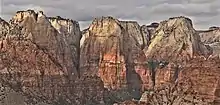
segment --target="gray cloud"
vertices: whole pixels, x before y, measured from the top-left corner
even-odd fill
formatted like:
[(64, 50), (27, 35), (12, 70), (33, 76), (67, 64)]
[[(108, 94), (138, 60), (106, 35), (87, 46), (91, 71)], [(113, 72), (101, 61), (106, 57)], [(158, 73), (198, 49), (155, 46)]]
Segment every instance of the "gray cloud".
[(90, 22), (91, 24), (92, 19), (96, 17), (105, 16), (113, 16), (120, 19), (125, 20), (135, 20), (142, 24), (149, 24), (156, 21), (158, 22), (166, 19), (170, 17), (183, 15), (187, 16), (193, 20), (196, 29), (206, 29), (213, 25), (220, 26), (220, 20), (219, 22), (220, 14), (220, 0), (137, 0), (79, 0), (1, 0), (1, 10), (0, 8), (1, 15), (4, 19), (8, 20), (14, 15), (17, 10), (24, 10), (29, 9), (42, 10), (49, 16), (61, 16), (65, 18), (70, 18), (79, 21), (82, 28), (86, 28)]

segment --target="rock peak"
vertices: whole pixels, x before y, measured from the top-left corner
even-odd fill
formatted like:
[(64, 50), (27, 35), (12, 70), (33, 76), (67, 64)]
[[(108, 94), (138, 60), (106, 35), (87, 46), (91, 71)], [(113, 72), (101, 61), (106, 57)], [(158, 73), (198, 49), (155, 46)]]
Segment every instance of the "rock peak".
[(110, 16), (103, 16), (101, 17), (96, 17), (94, 20), (107, 19), (116, 19), (114, 17)]
[[(161, 22), (159, 26), (156, 30), (155, 33), (155, 39), (154, 37), (146, 52), (146, 55), (151, 57), (155, 56), (156, 52), (160, 55), (163, 54), (165, 54), (158, 59), (164, 58), (167, 59), (175, 58), (174, 55), (177, 57), (176, 55), (178, 55), (183, 52), (187, 52), (192, 58), (195, 55), (209, 55), (211, 52), (202, 44), (199, 36), (196, 31), (193, 27), (192, 25), (192, 21), (190, 19), (183, 16), (179, 16), (181, 17), (174, 17), (167, 20)], [(174, 54), (172, 54), (168, 52), (172, 52)]]
[(72, 31), (72, 29), (74, 26), (79, 27), (79, 23), (76, 21), (71, 20), (73, 19), (66, 19), (59, 16), (55, 16), (57, 17), (48, 17), (48, 19), (52, 26), (60, 33), (71, 33)]
[(92, 24), (93, 24), (97, 22), (100, 22), (111, 21), (109, 20), (113, 21), (117, 21), (115, 22), (119, 23), (119, 21), (113, 17), (111, 16), (101, 16), (103, 17), (98, 17), (93, 20)]
[(115, 31), (116, 33), (118, 28), (119, 30), (121, 27), (120, 22), (116, 19), (110, 16), (104, 17), (105, 16), (101, 17), (95, 18), (89, 28), (89, 31), (91, 36), (104, 37), (111, 35), (114, 35)]
[(42, 16), (46, 17), (43, 12), (44, 11), (39, 11), (37, 14), (38, 17), (42, 17)]
[(169, 22), (176, 21), (177, 25), (179, 23), (187, 23), (188, 25), (188, 23), (192, 26), (193, 26), (192, 21), (190, 18), (183, 16), (177, 16), (179, 17), (174, 17), (168, 18), (170, 19), (165, 21)]
[(208, 29), (210, 30), (220, 30), (220, 27), (214, 26), (213, 26)]
[(183, 16), (179, 16), (175, 17), (172, 17), (168, 19), (170, 20), (177, 19), (181, 19), (191, 21), (191, 19), (187, 17)]
[(18, 11), (15, 13), (22, 13), (27, 12), (31, 14), (35, 14), (35, 11), (30, 9), (29, 9), (25, 11)]
[(55, 17), (48, 17), (48, 19), (53, 20), (63, 20), (68, 21), (72, 21), (74, 20), (62, 18), (61, 16), (57, 16)]
[(152, 23), (151, 24), (146, 26), (146, 27), (153, 28), (157, 28), (159, 25), (159, 23), (154, 22)]
[(19, 23), (23, 21), (24, 21), (25, 18), (32, 18), (36, 20), (37, 20), (37, 13), (33, 10), (28, 10), (24, 11), (17, 11), (15, 15), (11, 20), (13, 23)]
[(54, 17), (48, 17), (48, 19), (51, 23), (54, 22), (63, 22), (68, 23), (71, 24), (69, 23), (74, 24), (80, 24), (76, 21), (71, 19), (65, 18), (59, 17), (61, 16), (58, 16)]
[(138, 22), (136, 21), (119, 21), (122, 23), (127, 23), (138, 24)]

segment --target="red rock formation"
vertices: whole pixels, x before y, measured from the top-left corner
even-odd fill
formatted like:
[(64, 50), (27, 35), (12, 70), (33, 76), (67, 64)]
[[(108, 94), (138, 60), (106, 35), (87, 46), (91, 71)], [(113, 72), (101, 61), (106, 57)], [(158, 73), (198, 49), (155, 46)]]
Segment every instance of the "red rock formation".
[[(78, 79), (79, 53), (79, 38), (81, 37), (78, 23), (70, 20), (60, 19), (55, 18), (54, 22), (46, 17), (42, 12), (37, 14), (33, 11), (29, 10), (27, 11), (23, 11), (17, 12), (16, 16), (10, 21), (10, 24), (1, 24), (1, 28), (6, 34), (1, 34), (0, 45), (0, 76), (1, 74), (0, 82), (6, 87), (12, 89), (16, 92), (21, 96), (25, 97), (23, 101), (28, 105), (44, 103), (45, 104), (68, 105), (99, 104), (103, 104), (103, 93), (104, 89), (103, 82), (97, 77), (89, 77)], [(1, 23), (6, 22), (1, 20)], [(9, 28), (5, 27), (9, 25)]]
[(148, 63), (150, 67), (151, 74), (151, 78), (153, 83), (151, 86), (160, 86), (161, 84), (173, 82), (179, 77), (175, 77), (179, 71), (179, 66), (182, 66), (182, 62), (183, 63), (192, 58), (196, 56), (201, 55), (207, 57), (212, 53), (205, 45), (201, 43), (199, 35), (197, 33), (193, 27), (190, 19), (183, 17), (175, 17), (165, 21), (161, 22), (158, 28), (156, 29), (154, 37), (151, 41), (150, 46), (145, 48), (145, 53), (148, 59)]
[[(159, 88), (167, 85), (171, 83), (175, 84), (176, 82), (180, 82), (180, 80), (190, 79), (193, 83), (193, 89), (198, 92), (201, 97), (205, 94), (205, 96), (211, 96), (213, 101), (218, 99), (218, 92), (217, 94), (213, 91), (218, 88), (218, 80), (219, 76), (217, 64), (218, 61), (206, 61), (207, 57), (212, 53), (208, 47), (201, 43), (200, 38), (196, 31), (192, 26), (191, 20), (183, 17), (176, 17), (165, 21), (161, 22), (155, 33), (155, 38), (153, 38), (150, 44), (145, 53), (148, 59), (148, 63), (150, 67), (151, 75), (151, 79), (153, 83), (152, 86), (155, 88)], [(213, 88), (208, 87), (209, 82)], [(183, 83), (190, 83), (188, 80)], [(211, 73), (207, 74), (208, 73), (205, 68)], [(201, 75), (197, 74), (201, 71)], [(192, 64), (193, 66), (188, 67)]]
[(219, 64), (220, 62), (219, 58), (211, 58), (207, 60), (206, 60), (199, 58), (195, 58), (197, 59), (192, 59), (189, 61), (188, 61), (186, 65), (182, 68), (178, 78), (179, 84), (184, 85), (184, 86), (191, 85), (194, 90), (202, 97), (209, 102), (213, 102), (214, 105), (219, 105), (220, 103), (220, 94), (219, 90), (220, 72), (220, 68)]
[[(111, 90), (120, 89), (126, 89), (136, 98), (140, 96), (140, 92), (143, 84), (148, 84), (149, 77), (146, 72), (146, 65), (145, 63), (146, 59), (144, 53), (141, 49), (141, 47), (133, 33), (136, 29), (131, 28), (134, 26), (130, 23), (123, 22), (123, 25), (117, 20), (110, 17), (102, 17), (102, 18), (94, 20), (89, 29), (89, 37), (85, 41), (81, 48), (81, 53), (80, 64), (82, 76), (89, 75), (89, 76), (93, 75), (97, 75), (101, 78), (104, 83), (105, 87)], [(133, 30), (129, 32), (128, 30)], [(129, 25), (131, 24), (131, 27)]]
[[(198, 32), (193, 28), (191, 20), (185, 17), (174, 17), (160, 23), (154, 23), (148, 26), (144, 26), (140, 27), (137, 22), (127, 21), (120, 21), (111, 17), (104, 17), (95, 19), (88, 29), (84, 30), (82, 37), (80, 31), (78, 22), (68, 19), (64, 19), (60, 17), (46, 17), (42, 12), (36, 13), (31, 10), (26, 11), (19, 11), (12, 19), (9, 24), (0, 18), (0, 90), (6, 89), (11, 91), (4, 93), (5, 100), (0, 93), (0, 101), (6, 102), (7, 99), (15, 100), (8, 93), (18, 94), (16, 96), (21, 98), (22, 101), (14, 101), (30, 105), (40, 104), (59, 105), (100, 105), (118, 103), (121, 105), (127, 104), (136, 105), (143, 104), (130, 99), (140, 99), (142, 92), (147, 91), (154, 92), (152, 96), (155, 99), (141, 99), (162, 104), (171, 102), (170, 99), (175, 99), (185, 93), (190, 94), (186, 102), (200, 105), (200, 102), (207, 101), (216, 105), (220, 104), (219, 95), (220, 80), (219, 69), (219, 58), (211, 56), (214, 47), (205, 41), (217, 42), (218, 35), (216, 35), (218, 28), (215, 27), (208, 31), (208, 35), (215, 33), (212, 37), (208, 36), (206, 32)], [(196, 91), (200, 97), (204, 98), (204, 101), (194, 102), (194, 96), (188, 91), (176, 96), (176, 91), (179, 91), (181, 86), (191, 86), (193, 91)], [(171, 84), (179, 87), (170, 89), (165, 87)], [(180, 98), (180, 100), (185, 100), (185, 98)], [(166, 96), (167, 98), (161, 97)]]
[(171, 60), (172, 59), (177, 59), (180, 54), (189, 55), (189, 57), (194, 57), (192, 56), (200, 54), (204, 55), (208, 55), (211, 53), (210, 52), (201, 42), (199, 36), (196, 32), (192, 25), (192, 23), (190, 19), (183, 17), (177, 17), (161, 22), (159, 26), (156, 30), (154, 39), (152, 39), (151, 44), (145, 49), (146, 53), (145, 53), (148, 58), (154, 58)]

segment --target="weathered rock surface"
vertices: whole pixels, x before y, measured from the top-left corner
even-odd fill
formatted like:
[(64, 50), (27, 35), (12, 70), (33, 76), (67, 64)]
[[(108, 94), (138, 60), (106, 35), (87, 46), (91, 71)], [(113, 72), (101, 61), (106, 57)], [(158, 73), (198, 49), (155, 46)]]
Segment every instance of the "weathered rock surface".
[(159, 87), (164, 84), (171, 83), (175, 83), (175, 82), (178, 78), (179, 71), (182, 66), (182, 63), (186, 62), (190, 59), (197, 56), (201, 56), (208, 57), (211, 53), (212, 55), (212, 50), (207, 46), (202, 43), (198, 34), (194, 28), (193, 28), (191, 20), (185, 17), (175, 17), (168, 20), (160, 22), (159, 26), (155, 23), (154, 23), (148, 27), (152, 27), (156, 28), (154, 33), (149, 34), (152, 36), (149, 45), (144, 49), (146, 57), (147, 57), (148, 71), (150, 71), (148, 75), (151, 75), (151, 81), (149, 85), (152, 87)]
[(73, 73), (76, 77), (78, 75), (77, 73), (78, 65), (79, 65), (76, 59), (79, 59), (79, 42), (81, 35), (80, 36), (80, 31), (78, 23), (71, 20), (67, 20), (58, 18), (51, 19), (51, 18), (47, 19), (47, 17), (42, 13), (44, 12), (40, 12), (37, 14), (33, 11), (32, 10), (28, 10), (28, 11), (21, 12), (23, 11), (17, 12), (17, 15), (12, 18), (11, 22), (17, 24), (22, 27), (23, 27), (22, 30), (21, 35), (22, 33), (24, 38), (32, 40), (34, 44), (35, 43), (41, 48), (48, 51), (49, 55), (55, 60), (64, 68), (65, 72), (68, 72), (69, 74)]
[[(80, 63), (80, 67), (81, 75), (84, 76), (98, 75), (104, 83), (105, 88), (112, 90), (119, 90), (123, 89), (127, 90), (131, 94), (134, 99), (140, 97), (141, 88), (143, 84), (148, 84), (149, 76), (145, 75), (147, 71), (146, 70), (146, 63), (145, 65), (146, 58), (143, 51), (141, 49), (140, 43), (135, 35), (136, 27), (133, 23), (125, 22), (124, 21), (122, 26), (121, 22), (111, 17), (104, 17), (95, 19), (89, 28), (89, 37), (85, 41), (81, 48)], [(140, 33), (139, 30), (138, 28), (138, 33)], [(127, 30), (132, 29), (129, 31)]]
[(5, 37), (9, 31), (10, 27), (8, 23), (2, 19), (0, 17), (0, 30), (1, 28), (0, 33), (1, 36), (0, 37)]
[[(200, 64), (202, 62), (210, 62), (204, 60), (208, 58), (208, 56), (212, 54), (212, 49), (208, 46), (203, 44), (200, 39), (199, 35), (193, 27), (191, 22), (188, 18), (182, 17), (175, 17), (165, 21), (161, 22), (158, 28), (156, 29), (154, 37), (151, 41), (150, 45), (145, 50), (146, 57), (148, 58), (148, 66), (151, 74), (152, 86), (156, 89), (167, 85), (171, 83), (175, 84), (180, 81), (178, 80), (183, 77), (189, 78), (193, 78), (192, 81), (194, 82), (201, 83), (193, 86), (200, 86), (197, 88), (192, 88), (199, 92), (199, 96), (202, 96), (204, 90), (199, 90), (199, 88), (204, 86), (204, 88), (211, 90), (205, 90), (209, 93), (213, 95), (213, 97), (219, 97), (212, 91), (218, 88), (217, 84), (219, 76), (217, 72), (218, 67), (214, 68), (214, 65), (218, 65), (216, 61), (212, 61), (213, 67), (207, 68), (210, 72), (210, 74), (205, 75), (206, 69), (202, 69), (210, 66), (203, 66), (207, 64)], [(208, 88), (207, 81), (203, 82), (202, 78), (207, 78), (205, 79), (214, 78), (213, 81), (209, 81), (212, 85), (216, 85), (217, 87)], [(197, 72), (190, 72), (193, 70), (199, 66), (203, 74), (197, 76)], [(188, 77), (188, 74), (179, 75), (183, 72), (187, 72), (193, 76)], [(193, 66), (188, 67), (191, 63), (194, 64)], [(189, 60), (196, 61), (190, 63)], [(202, 59), (193, 59), (199, 57)], [(212, 101), (214, 100), (212, 97)]]
[(141, 49), (143, 49), (147, 44), (147, 35), (143, 34), (141, 30), (141, 26), (135, 21), (120, 21), (120, 23), (122, 26), (128, 33), (131, 38), (132, 36), (134, 40), (139, 44)]
[(213, 54), (211, 55), (218, 56), (219, 56), (220, 52), (220, 28), (218, 27), (210, 27), (210, 29), (205, 31), (198, 31), (199, 34), (201, 38), (201, 40), (204, 44), (208, 45), (212, 48), (213, 52)]
[[(0, 83), (4, 84), (4, 88), (8, 88), (14, 91), (20, 96), (24, 97), (23, 103), (30, 105), (44, 104), (59, 105), (71, 105), (104, 104), (103, 99), (103, 93), (104, 89), (103, 82), (98, 77), (92, 76), (94, 77), (83, 78), (79, 79), (79, 73), (78, 69), (79, 63), (80, 33), (79, 25), (76, 21), (62, 19), (58, 18), (47, 18), (42, 12), (36, 13), (31, 10), (26, 11), (19, 11), (12, 19), (9, 24), (2, 24), (6, 21), (1, 20), (1, 32), (6, 34), (1, 34), (0, 45), (0, 73), (1, 77), (0, 79)], [(15, 101), (14, 98), (9, 98), (10, 100)], [(8, 95), (5, 97), (9, 97)]]
[(210, 55), (211, 53), (206, 46), (201, 43), (200, 38), (195, 29), (193, 28), (191, 20), (187, 18), (183, 17), (173, 17), (175, 18), (171, 18), (168, 20), (161, 22), (159, 26), (156, 30), (155, 34), (155, 38), (153, 38), (150, 45), (146, 48), (145, 53), (147, 57), (147, 58), (151, 58), (168, 60), (177, 59), (179, 55), (183, 56), (183, 55), (187, 56), (192, 57), (195, 55)]
[(82, 36), (80, 40), (80, 48), (81, 48), (87, 38), (89, 38), (89, 32), (88, 28), (86, 29), (85, 29), (81, 32), (82, 34)]
[[(220, 104), (219, 82), (220, 78), (219, 59), (216, 55), (220, 53), (219, 40), (219, 27), (212, 27), (207, 31), (196, 31), (193, 27), (191, 20), (185, 17), (175, 17), (168, 20), (146, 26), (147, 25), (140, 26), (137, 22), (131, 21), (120, 21), (111, 17), (106, 17), (96, 18), (89, 27), (81, 32), (79, 26), (78, 22), (68, 19), (61, 18), (60, 16), (54, 17), (46, 17), (42, 11), (36, 13), (31, 9), (26, 11), (18, 11), (9, 23), (0, 18), (0, 99), (1, 105), (60, 105), (101, 105), (118, 103), (118, 105), (167, 104), (171, 103), (175, 105), (181, 103), (185, 105), (191, 104), (200, 105), (205, 105), (212, 104), (216, 105)], [(143, 103), (136, 101), (140, 99)]]
[(199, 95), (201, 97), (208, 102), (213, 104), (214, 105), (219, 105), (220, 103), (220, 93), (219, 89), (220, 89), (219, 85), (220, 77), (220, 68), (219, 64), (220, 62), (219, 58), (211, 58), (207, 60), (205, 60), (201, 58), (197, 58), (189, 60), (185, 66), (181, 69), (178, 80), (180, 85), (187, 86), (191, 86), (193, 90), (195, 90)]
[(155, 36), (155, 32), (157, 27), (158, 29), (159, 23), (152, 23), (149, 25), (143, 25), (141, 26), (141, 30), (144, 36), (145, 34), (147, 42), (147, 43), (145, 47), (150, 45), (151, 42), (150, 42)]

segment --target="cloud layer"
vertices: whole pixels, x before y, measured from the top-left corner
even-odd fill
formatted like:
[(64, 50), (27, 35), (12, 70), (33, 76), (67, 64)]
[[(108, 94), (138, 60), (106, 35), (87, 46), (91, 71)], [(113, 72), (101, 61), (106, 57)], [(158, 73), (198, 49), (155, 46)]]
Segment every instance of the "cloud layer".
[(82, 28), (87, 27), (90, 22), (96, 17), (105, 16), (113, 16), (120, 19), (127, 20), (135, 20), (139, 22), (139, 24), (149, 24), (152, 22), (164, 20), (168, 19), (170, 17), (183, 15), (188, 17), (192, 19), (196, 29), (206, 29), (211, 26), (220, 26), (220, 0), (1, 0), (0, 7), (0, 16), (7, 20), (8, 20), (14, 15), (17, 10), (24, 10), (29, 9), (42, 10), (49, 16), (61, 16), (65, 18), (70, 18), (79, 21)]

